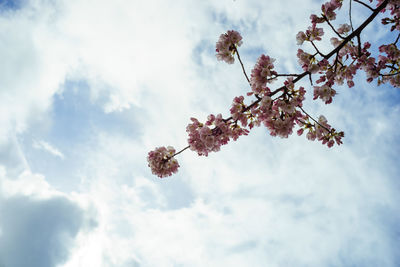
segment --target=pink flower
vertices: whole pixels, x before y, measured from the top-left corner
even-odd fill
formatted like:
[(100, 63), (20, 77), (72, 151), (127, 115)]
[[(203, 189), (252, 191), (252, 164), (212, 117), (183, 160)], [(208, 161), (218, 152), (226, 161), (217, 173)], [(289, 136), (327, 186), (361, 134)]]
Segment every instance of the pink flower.
[(248, 123), (248, 119), (247, 114), (246, 114), (242, 112), (245, 107), (246, 107), (243, 102), (244, 101), (244, 97), (242, 96), (238, 97), (235, 97), (233, 101), (232, 106), (230, 110), (233, 120), (241, 122), (242, 126), (246, 127)]
[(334, 20), (336, 19), (336, 15), (335, 11), (336, 9), (340, 9), (342, 5), (342, 1), (344, 0), (331, 0), (331, 1), (324, 4), (323, 4), (321, 8), (323, 13), (327, 18), (329, 20)]
[(316, 60), (314, 56), (305, 52), (301, 49), (298, 49), (297, 58), (298, 56), (298, 60), (299, 66), (300, 64), (303, 69), (303, 70), (308, 71), (314, 74), (315, 73), (316, 73), (319, 71), (320, 67), (317, 60)]
[(330, 40), (331, 43), (335, 48), (341, 44), (341, 42), (338, 38), (334, 37), (333, 36)]
[(293, 118), (294, 117), (288, 117), (276, 116), (264, 121), (264, 125), (269, 129), (271, 137), (272, 136), (278, 136), (282, 138), (288, 138), (289, 135), (292, 134), (293, 128), (295, 124)]
[(257, 121), (256, 125), (260, 125), (263, 121), (270, 119), (273, 113), (272, 109), (272, 105), (273, 103), (271, 97), (267, 95), (265, 95), (261, 100), (259, 104), (259, 107), (255, 110), (256, 118), (257, 116)]
[(393, 44), (388, 44), (390, 45), (383, 45), (379, 47), (379, 51), (383, 53), (386, 53), (389, 60), (396, 61), (400, 58), (400, 51), (397, 47), (397, 46)]
[(358, 59), (358, 63), (360, 64), (360, 68), (364, 70), (366, 72), (367, 78), (367, 82), (371, 82), (378, 77), (379, 77), (379, 73), (380, 69), (376, 66), (376, 59), (373, 57), (369, 57), (366, 55), (364, 55), (359, 58)]
[(175, 149), (170, 146), (166, 147), (159, 147), (154, 150), (149, 152), (147, 159), (149, 168), (150, 167), (153, 174), (161, 178), (169, 176), (177, 172), (179, 165), (176, 159), (173, 157), (175, 153)]
[(236, 48), (240, 46), (242, 43), (242, 36), (237, 31), (231, 30), (224, 34), (221, 34), (219, 39), (217, 43), (216, 44), (216, 52), (217, 52), (216, 56), (218, 60), (227, 62), (228, 64), (232, 64), (234, 63), (234, 59), (233, 55), (235, 54)]
[(316, 135), (314, 131), (310, 130), (307, 134), (306, 136), (308, 140), (313, 141), (316, 139)]
[[(309, 140), (313, 141), (316, 139), (322, 142), (322, 144), (326, 144), (329, 148), (333, 146), (336, 141), (337, 146), (338, 145), (342, 144), (341, 138), (345, 137), (343, 132), (338, 132), (329, 125), (325, 117), (321, 115), (319, 118), (317, 123), (313, 125), (309, 123), (308, 122), (305, 126), (304, 124), (305, 128), (309, 130), (306, 136)], [(303, 132), (301, 128), (298, 132), (298, 134)]]
[(334, 144), (335, 143), (334, 140), (332, 140), (332, 139), (328, 141), (327, 144), (327, 145), (330, 149)]
[(293, 100), (294, 100), (292, 97), (291, 99), (285, 100), (278, 100), (276, 101), (277, 105), (282, 112), (289, 114), (293, 114), (295, 112), (296, 104)]
[(349, 88), (354, 87), (355, 84), (354, 81), (350, 80), (346, 82), (348, 83), (347, 84)]
[(351, 26), (345, 23), (346, 24), (341, 24), (337, 30), (338, 33), (341, 34), (346, 33), (351, 31)]
[(311, 15), (310, 16), (311, 22), (313, 25), (325, 22), (325, 19), (322, 17), (318, 17), (317, 15), (313, 14)]
[(314, 86), (314, 100), (319, 98), (326, 102), (324, 103), (327, 104), (328, 104), (332, 102), (332, 97), (336, 95), (336, 91), (326, 84), (322, 85), (324, 86)]
[[(213, 152), (219, 151), (221, 146), (227, 144), (231, 138), (235, 140), (240, 136), (248, 134), (248, 130), (242, 128), (238, 125), (230, 122), (224, 121), (221, 114), (215, 115), (212, 114), (208, 116), (208, 119), (205, 124), (200, 123), (197, 119), (191, 118), (193, 123), (189, 124), (186, 129), (189, 135), (188, 141), (190, 149), (197, 152), (201, 156), (208, 156), (208, 153)], [(213, 128), (208, 127), (212, 126)]]
[(258, 58), (257, 62), (252, 71), (250, 81), (252, 89), (253, 92), (257, 94), (267, 94), (266, 89), (267, 91), (266, 84), (273, 81), (269, 79), (278, 73), (272, 69), (274, 68), (273, 62), (276, 60), (270, 57), (263, 54)]
[(297, 43), (298, 45), (302, 45), (307, 38), (306, 34), (302, 31), (300, 31), (296, 36)]
[(304, 130), (305, 129), (301, 128), (298, 130), (297, 131), (298, 136), (301, 136), (303, 134)]
[(317, 41), (321, 40), (321, 36), (322, 37), (324, 33), (322, 28), (317, 28), (314, 23), (313, 25), (309, 27), (305, 34), (306, 34), (307, 38), (307, 40), (312, 41), (317, 40)]

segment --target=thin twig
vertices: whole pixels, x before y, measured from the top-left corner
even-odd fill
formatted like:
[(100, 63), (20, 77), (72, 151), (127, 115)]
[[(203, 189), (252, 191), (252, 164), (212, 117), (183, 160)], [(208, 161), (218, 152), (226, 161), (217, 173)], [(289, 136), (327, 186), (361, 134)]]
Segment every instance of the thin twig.
[(350, 25), (353, 32), (354, 30), (352, 20), (352, 0), (350, 0), (349, 3), (349, 17)]
[(369, 9), (374, 12), (376, 10), (374, 9), (370, 6), (363, 2), (358, 0), (353, 0), (356, 2), (363, 5)]
[(331, 28), (341, 39), (345, 39), (345, 37), (344, 37), (340, 34), (338, 33), (334, 27), (330, 22), (328, 18), (324, 15), (322, 15), (322, 16)]
[(312, 76), (310, 72), (309, 74), (308, 74), (311, 85), (313, 86)]
[(319, 51), (317, 47), (316, 46), (313, 41), (310, 41), (313, 46), (318, 54), (323, 57), (325, 57), (325, 55)]
[(400, 37), (400, 34), (399, 34), (396, 39), (394, 43), (392, 44), (396, 45)]
[(336, 57), (334, 65), (334, 73), (336, 74), (338, 60), (339, 54), (339, 52), (337, 52), (336, 55)]
[(384, 66), (390, 68), (394, 70), (398, 70), (398, 69), (394, 67), (394, 64), (393, 66), (389, 65), (385, 64), (387, 65)]
[(385, 77), (394, 76), (400, 74), (400, 72), (395, 72), (397, 73), (393, 73), (383, 74), (379, 73), (380, 76)]
[(240, 63), (244, 74), (249, 84), (251, 85), (250, 80), (248, 77), (243, 64), (240, 57), (239, 53), (236, 47), (236, 45), (234, 49), (237, 55), (238, 59)]
[(298, 74), (276, 74), (272, 77), (267, 79), (267, 81), (270, 81), (278, 78), (279, 77), (297, 77), (300, 75)]
[(323, 128), (329, 132), (331, 132), (331, 130), (326, 127), (325, 126), (321, 124), (311, 116), (300, 106), (298, 106), (302, 111), (316, 123)]
[(289, 77), (287, 76), (292, 77), (294, 76), (295, 77), (299, 76), (299, 74), (277, 74), (276, 77), (280, 77), (282, 76)]
[(171, 155), (171, 158), (181, 153), (190, 147), (189, 145), (187, 146), (179, 151), (180, 152), (175, 153), (172, 157)]

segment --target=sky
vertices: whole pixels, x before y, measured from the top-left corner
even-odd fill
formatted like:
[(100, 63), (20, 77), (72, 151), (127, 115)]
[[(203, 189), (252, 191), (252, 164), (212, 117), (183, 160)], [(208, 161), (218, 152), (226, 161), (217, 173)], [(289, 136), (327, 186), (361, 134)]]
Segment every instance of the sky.
[[(312, 88), (307, 80), (298, 82), (307, 89), (305, 109), (317, 117), (323, 113), (334, 128), (345, 131), (344, 145), (329, 148), (295, 135), (285, 139), (270, 136), (265, 127), (255, 128), (249, 135), (222, 147), (220, 152), (201, 157), (189, 150), (176, 157), (181, 167), (176, 175), (162, 179), (152, 175), (146, 161), (147, 153), (156, 147), (172, 145), (179, 150), (187, 145), (186, 127), (192, 116), (204, 121), (209, 113), (228, 115), (232, 99), (250, 90), (238, 63), (231, 65), (216, 60), (215, 44), (221, 34), (234, 28), (244, 37), (239, 51), (248, 73), (262, 53), (272, 57), (279, 72), (298, 73), (296, 33), (309, 27), (309, 14), (319, 13), (323, 1), (307, 0), (298, 1), (218, 0), (191, 1), (138, 0), (0, 0), (0, 267), (48, 267), (247, 266), (400, 266), (400, 169), (397, 158), (400, 147), (399, 89), (366, 82), (363, 72), (357, 75), (355, 88), (337, 87), (338, 94), (331, 105), (312, 100)], [(396, 38), (375, 22), (366, 28), (360, 39), (371, 42), (374, 52), (381, 44), (391, 42)], [(358, 25), (369, 15), (369, 10), (353, 3), (353, 24)], [(348, 2), (344, 1), (343, 14), (337, 22), (348, 20)], [(329, 42), (321, 42), (321, 50), (330, 51)]]

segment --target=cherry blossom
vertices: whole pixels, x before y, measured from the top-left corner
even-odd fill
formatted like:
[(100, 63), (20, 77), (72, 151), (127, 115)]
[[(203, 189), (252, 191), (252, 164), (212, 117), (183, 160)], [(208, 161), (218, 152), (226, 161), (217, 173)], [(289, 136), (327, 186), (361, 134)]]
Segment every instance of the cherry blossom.
[(341, 34), (347, 33), (351, 31), (351, 26), (346, 23), (345, 24), (341, 24), (338, 28), (337, 31), (340, 35)]
[(252, 71), (250, 81), (251, 87), (254, 93), (259, 94), (264, 94), (268, 93), (268, 88), (265, 87), (268, 82), (272, 82), (274, 80), (270, 78), (277, 75), (277, 72), (273, 70), (274, 67), (273, 62), (276, 60), (270, 57), (263, 54), (258, 58), (257, 62)]
[(195, 118), (191, 118), (192, 123), (187, 126), (186, 130), (189, 136), (188, 142), (190, 149), (197, 152), (199, 156), (208, 156), (208, 153), (213, 152), (219, 151), (221, 146), (227, 144), (231, 138), (236, 141), (239, 136), (248, 134), (248, 130), (242, 128), (236, 124), (229, 123), (224, 120), (223, 119), (221, 114), (215, 115), (212, 114), (208, 116), (208, 119), (205, 124), (201, 123)]
[(317, 28), (314, 23), (313, 25), (308, 28), (305, 34), (306, 34), (307, 38), (306, 40), (310, 41), (314, 41), (315, 40), (320, 41), (322, 36), (324, 35), (324, 32), (322, 28)]
[(299, 66), (300, 64), (304, 71), (308, 71), (312, 73), (316, 73), (318, 72), (320, 67), (319, 66), (317, 61), (314, 56), (308, 53), (307, 53), (301, 49), (298, 49), (297, 58), (298, 56), (298, 60)]
[(336, 91), (327, 84), (325, 84), (321, 86), (314, 86), (314, 100), (319, 98), (323, 100), (326, 103), (324, 104), (328, 104), (332, 103), (332, 97), (336, 95)]
[(335, 10), (341, 8), (343, 0), (331, 0), (331, 1), (326, 3), (322, 5), (321, 9), (323, 13), (324, 16), (329, 20), (334, 20), (336, 19), (336, 15)]
[(298, 45), (302, 45), (303, 44), (306, 39), (307, 41), (307, 35), (302, 31), (300, 31), (296, 36), (297, 43)]
[(154, 150), (149, 152), (147, 158), (148, 164), (153, 174), (161, 178), (169, 176), (177, 172), (179, 166), (178, 161), (174, 158), (175, 150), (171, 145), (167, 147), (159, 147)]
[(242, 37), (237, 31), (231, 30), (224, 34), (221, 34), (219, 39), (217, 43), (216, 44), (216, 52), (217, 52), (216, 56), (218, 60), (224, 61), (228, 63), (229, 64), (233, 64), (234, 62), (234, 55), (237, 47), (241, 46), (242, 42)]

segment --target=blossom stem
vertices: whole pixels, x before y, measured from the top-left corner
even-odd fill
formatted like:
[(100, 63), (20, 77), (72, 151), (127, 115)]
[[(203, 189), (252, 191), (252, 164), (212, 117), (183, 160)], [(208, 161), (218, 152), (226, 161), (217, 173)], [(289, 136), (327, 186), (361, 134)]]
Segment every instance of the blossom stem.
[(187, 146), (174, 154), (172, 157), (173, 157), (181, 153), (190, 147), (189, 145)]
[(244, 67), (244, 64), (243, 64), (238, 51), (236, 45), (234, 49), (237, 55), (237, 56), (242, 68), (242, 70), (249, 84), (250, 84), (250, 79), (249, 79)]
[(322, 16), (330, 27), (341, 39), (345, 39), (345, 37), (344, 37), (336, 31), (336, 30), (330, 22), (328, 18), (324, 15), (322, 15)]
[(323, 128), (329, 132), (330, 132), (330, 129), (329, 129), (323, 125), (321, 124), (311, 116), (300, 106), (298, 106), (302, 111), (316, 123)]

